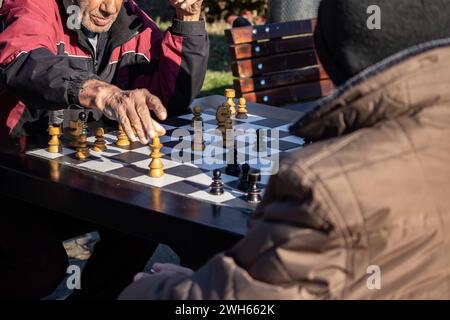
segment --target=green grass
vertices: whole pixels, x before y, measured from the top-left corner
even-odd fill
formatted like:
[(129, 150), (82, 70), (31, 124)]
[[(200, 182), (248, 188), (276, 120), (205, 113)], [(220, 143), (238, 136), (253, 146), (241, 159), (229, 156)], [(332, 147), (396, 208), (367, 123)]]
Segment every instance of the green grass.
[[(224, 89), (233, 87), (233, 77), (231, 73), (230, 62), (230, 56), (224, 34), (225, 29), (229, 28), (229, 25), (223, 22), (211, 24), (207, 24), (207, 29), (210, 39), (210, 54), (207, 73), (203, 87), (199, 95), (200, 97), (217, 94), (224, 95)], [(170, 23), (157, 21), (159, 27), (163, 30), (167, 29), (170, 25)]]

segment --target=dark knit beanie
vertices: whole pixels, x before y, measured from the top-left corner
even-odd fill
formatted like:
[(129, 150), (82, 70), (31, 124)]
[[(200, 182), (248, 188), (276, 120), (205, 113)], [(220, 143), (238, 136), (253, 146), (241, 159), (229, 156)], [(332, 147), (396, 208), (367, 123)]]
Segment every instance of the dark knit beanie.
[[(322, 64), (332, 80), (339, 85), (366, 68), (398, 52), (422, 43), (437, 39), (450, 38), (450, 0), (323, 0), (319, 8), (318, 23), (315, 35), (316, 48)], [(367, 21), (371, 15), (366, 12), (370, 5), (377, 5), (381, 10), (381, 30), (370, 30), (367, 26)]]

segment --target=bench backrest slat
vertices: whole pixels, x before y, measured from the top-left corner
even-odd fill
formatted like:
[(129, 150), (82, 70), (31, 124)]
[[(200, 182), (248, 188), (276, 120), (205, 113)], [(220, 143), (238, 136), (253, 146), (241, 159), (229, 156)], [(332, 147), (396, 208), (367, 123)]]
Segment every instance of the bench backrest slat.
[(316, 19), (310, 20), (294, 21), (283, 23), (276, 23), (257, 26), (240, 27), (226, 30), (225, 33), (228, 43), (236, 45), (246, 43), (250, 43), (256, 41), (300, 35), (312, 34), (316, 25)]
[(275, 87), (277, 87), (299, 83), (312, 82), (322, 80), (327, 80), (328, 76), (321, 66), (315, 66), (317, 67), (312, 67), (300, 69), (296, 69), (270, 75), (266, 75), (253, 78), (240, 78), (234, 80), (234, 85), (238, 92), (243, 93), (249, 93), (249, 92), (265, 90)]
[(260, 58), (243, 60), (237, 61), (232, 64), (233, 75), (237, 77), (244, 78), (259, 76), (266, 74), (305, 67), (318, 65), (319, 63), (316, 57), (315, 51), (311, 50), (297, 52), (277, 55)]
[(278, 39), (274, 40), (265, 42), (249, 43), (232, 46), (229, 47), (231, 55), (233, 60), (239, 60), (260, 57), (288, 52), (310, 49), (314, 49), (314, 42), (313, 38), (310, 34), (309, 36), (295, 37), (296, 38)]

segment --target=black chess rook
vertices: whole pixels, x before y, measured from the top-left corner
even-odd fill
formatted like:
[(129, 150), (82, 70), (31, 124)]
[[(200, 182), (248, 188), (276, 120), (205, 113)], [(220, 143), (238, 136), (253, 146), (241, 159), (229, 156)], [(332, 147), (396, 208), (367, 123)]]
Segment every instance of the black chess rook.
[(261, 201), (261, 190), (259, 186), (259, 182), (261, 178), (261, 173), (258, 171), (251, 171), (248, 176), (248, 180), (249, 186), (247, 196), (247, 202), (254, 204), (260, 203)]

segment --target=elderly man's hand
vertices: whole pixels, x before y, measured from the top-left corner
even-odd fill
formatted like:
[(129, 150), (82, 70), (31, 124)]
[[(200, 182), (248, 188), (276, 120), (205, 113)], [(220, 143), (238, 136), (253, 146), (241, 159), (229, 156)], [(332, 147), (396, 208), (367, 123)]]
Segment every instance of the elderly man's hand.
[(169, 0), (171, 4), (176, 10), (177, 18), (184, 21), (196, 21), (200, 20), (202, 5), (203, 0)]
[(117, 87), (101, 81), (95, 80), (89, 80), (84, 84), (79, 96), (80, 104), (85, 107), (99, 110), (110, 119), (118, 121), (129, 138), (133, 141), (137, 140), (133, 130), (135, 129), (141, 143), (148, 144), (148, 139), (153, 139), (156, 135), (161, 136), (165, 134), (165, 129), (158, 123), (152, 119), (151, 112), (152, 110), (161, 121), (167, 119), (167, 112), (159, 98), (151, 94), (148, 90), (144, 89), (125, 91)]

